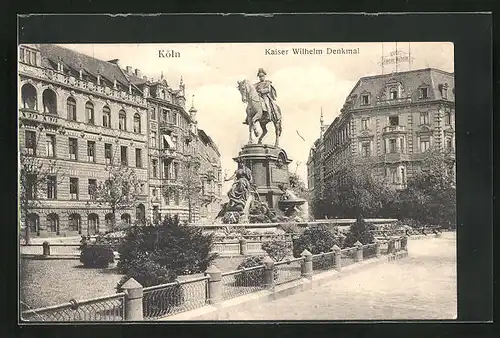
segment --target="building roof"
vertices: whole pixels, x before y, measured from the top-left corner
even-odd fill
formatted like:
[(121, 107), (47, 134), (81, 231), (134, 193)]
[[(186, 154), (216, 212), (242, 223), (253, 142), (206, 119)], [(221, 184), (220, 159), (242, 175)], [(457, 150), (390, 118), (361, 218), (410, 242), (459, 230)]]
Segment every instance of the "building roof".
[[(394, 84), (401, 84), (402, 93), (401, 98), (411, 97), (413, 103), (419, 100), (419, 88), (425, 86), (429, 87), (428, 96), (428, 100), (434, 100), (441, 99), (440, 89), (442, 85), (448, 84), (447, 99), (449, 101), (454, 102), (454, 74), (433, 68), (428, 68), (416, 70), (364, 77), (359, 80), (345, 101), (353, 109), (374, 107), (377, 100), (387, 100), (384, 96), (386, 88)], [(361, 105), (361, 95), (370, 94), (371, 98), (368, 105)]]
[(216, 152), (220, 157), (220, 153), (217, 146), (216, 145), (213, 141), (211, 137), (203, 130), (202, 129), (198, 129), (198, 134), (201, 140), (206, 144), (211, 146)]

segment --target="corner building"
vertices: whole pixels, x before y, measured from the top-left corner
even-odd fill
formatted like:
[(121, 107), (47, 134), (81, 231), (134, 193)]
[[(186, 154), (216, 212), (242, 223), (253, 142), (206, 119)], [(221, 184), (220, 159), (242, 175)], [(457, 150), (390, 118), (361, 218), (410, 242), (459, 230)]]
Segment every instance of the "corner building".
[[(397, 189), (405, 188), (407, 180), (418, 169), (425, 152), (432, 147), (450, 150), (454, 155), (455, 145), (455, 107), (454, 74), (431, 68), (366, 77), (360, 79), (347, 98), (340, 114), (326, 130), (323, 138), (324, 178), (325, 184), (334, 179), (339, 161), (355, 156), (374, 158), (379, 165), (378, 174), (386, 178), (387, 182)], [(453, 163), (453, 173), (456, 168)]]
[(105, 166), (123, 164), (134, 168), (138, 178), (142, 182), (137, 203), (133, 208), (117, 212), (117, 222), (132, 223), (136, 220), (152, 219), (163, 214), (179, 215), (182, 220), (187, 220), (187, 203), (174, 197), (173, 202), (162, 197), (159, 189), (164, 184), (175, 184), (177, 164), (188, 154), (197, 154), (198, 131), (195, 116), (185, 110), (185, 87), (181, 80), (178, 90), (170, 88), (164, 79), (154, 81), (143, 76), (139, 70), (128, 66), (122, 69), (118, 60), (103, 61), (59, 46), (46, 44), (32, 45), (19, 45), (18, 80), (19, 101), (18, 106), (19, 127), (18, 134), (20, 148), (46, 162), (56, 160), (58, 169), (55, 177), (51, 177), (39, 207), (30, 211), (28, 225), (33, 236), (48, 237), (98, 233), (108, 229), (112, 220), (110, 210), (96, 205), (88, 191), (100, 181), (106, 179)]

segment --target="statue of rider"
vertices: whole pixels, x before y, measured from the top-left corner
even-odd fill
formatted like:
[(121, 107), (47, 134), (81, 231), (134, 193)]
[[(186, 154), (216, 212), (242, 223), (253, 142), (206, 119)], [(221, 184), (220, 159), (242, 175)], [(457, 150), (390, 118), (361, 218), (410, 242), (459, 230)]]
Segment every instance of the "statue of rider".
[[(259, 82), (255, 83), (254, 86), (260, 97), (261, 104), (263, 113), (263, 119), (268, 119), (270, 120), (273, 113), (278, 121), (278, 116), (275, 115), (278, 114), (274, 101), (276, 100), (277, 96), (276, 90), (272, 84), (272, 82), (266, 79), (267, 72), (263, 68), (259, 68), (257, 75), (259, 79)], [(248, 122), (244, 120), (243, 124), (248, 124)]]

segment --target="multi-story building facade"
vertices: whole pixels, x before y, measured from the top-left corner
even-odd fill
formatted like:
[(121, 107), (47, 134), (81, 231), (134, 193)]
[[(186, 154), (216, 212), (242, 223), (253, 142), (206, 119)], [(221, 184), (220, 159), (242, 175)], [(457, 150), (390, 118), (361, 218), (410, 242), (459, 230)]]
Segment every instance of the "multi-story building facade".
[(324, 136), (324, 179), (326, 183), (333, 179), (340, 160), (355, 156), (369, 157), (379, 164), (379, 174), (384, 176), (390, 184), (397, 188), (404, 188), (407, 180), (417, 170), (425, 152), (432, 147), (450, 150), (454, 154), (455, 135), (454, 74), (436, 69), (423, 69), (366, 77), (361, 78), (350, 93), (339, 115), (327, 129)]
[(171, 89), (163, 79), (152, 81), (141, 75), (139, 70), (132, 71), (131, 67), (121, 68), (118, 60), (103, 61), (56, 45), (21, 45), (19, 49), (19, 137), (20, 149), (46, 162), (55, 160), (58, 168), (56, 177), (49, 177), (45, 196), (41, 198), (39, 206), (28, 215), (28, 227), (33, 234), (40, 236), (67, 236), (84, 233), (90, 234), (106, 230), (112, 221), (110, 210), (96, 204), (91, 195), (92, 188), (106, 178), (105, 166), (122, 164), (132, 167), (141, 183), (136, 206), (127, 210), (120, 210), (116, 221), (130, 222), (157, 217), (162, 214), (179, 215), (181, 219), (186, 220), (188, 211), (185, 202), (174, 196), (171, 200), (162, 196), (161, 189), (164, 184), (175, 184), (180, 162), (189, 154), (197, 154), (198, 133), (195, 112), (185, 112), (185, 87), (181, 80), (178, 90)]

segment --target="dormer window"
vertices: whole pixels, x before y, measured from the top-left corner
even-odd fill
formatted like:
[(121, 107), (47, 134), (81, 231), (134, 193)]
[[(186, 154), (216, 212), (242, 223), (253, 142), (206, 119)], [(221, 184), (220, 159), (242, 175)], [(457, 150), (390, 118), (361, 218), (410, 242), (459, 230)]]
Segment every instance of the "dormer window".
[(369, 94), (364, 94), (362, 95), (361, 96), (361, 105), (369, 105), (370, 103), (370, 98)]
[(445, 84), (441, 84), (439, 85), (439, 89), (442, 99), (447, 99), (448, 85), (446, 82)]
[(36, 51), (25, 48), (20, 48), (19, 62), (20, 61), (21, 62), (35, 66), (36, 66), (37, 62), (37, 55)]
[(424, 87), (419, 89), (419, 99), (427, 99), (428, 97), (428, 88), (426, 87)]
[(398, 97), (398, 90), (396, 88), (392, 88), (390, 91), (390, 99), (393, 100), (397, 99)]

